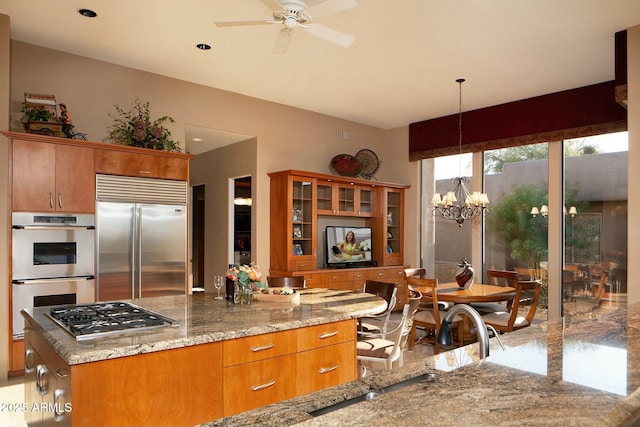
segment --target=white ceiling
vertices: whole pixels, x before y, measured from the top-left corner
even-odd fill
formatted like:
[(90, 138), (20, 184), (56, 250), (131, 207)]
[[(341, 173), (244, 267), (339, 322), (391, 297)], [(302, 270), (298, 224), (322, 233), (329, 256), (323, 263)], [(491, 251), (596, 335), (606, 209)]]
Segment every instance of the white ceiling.
[[(297, 28), (287, 54), (274, 56), (271, 52), (280, 25), (217, 28), (213, 21), (271, 19), (271, 12), (260, 0), (64, 0), (0, 0), (0, 13), (9, 15), (13, 39), (280, 103), (386, 129), (454, 113), (458, 110), (458, 87), (455, 78), (466, 78), (463, 88), (464, 111), (614, 79), (614, 33), (640, 23), (640, 0), (359, 0), (356, 8), (319, 18), (317, 22), (354, 36), (356, 40), (350, 47), (344, 48), (315, 37)], [(78, 8), (87, 8), (98, 12), (97, 18), (90, 19), (77, 14)], [(213, 49), (204, 52), (195, 48), (196, 43), (209, 43)], [(322, 0), (307, 0), (309, 6)]]

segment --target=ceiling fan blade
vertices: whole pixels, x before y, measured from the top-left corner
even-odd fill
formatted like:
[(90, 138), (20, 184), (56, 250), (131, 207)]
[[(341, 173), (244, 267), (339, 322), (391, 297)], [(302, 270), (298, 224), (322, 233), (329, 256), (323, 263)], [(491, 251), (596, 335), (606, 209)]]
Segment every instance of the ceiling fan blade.
[(291, 31), (284, 28), (278, 32), (278, 35), (273, 49), (272, 54), (282, 54), (286, 53), (290, 44), (292, 36), (292, 31)]
[(356, 0), (328, 0), (311, 6), (305, 9), (305, 12), (314, 19), (323, 16), (339, 12), (356, 7), (357, 5)]
[(313, 23), (304, 29), (313, 35), (334, 43), (343, 47), (348, 47), (352, 44), (355, 39), (356, 38), (350, 35), (320, 24)]
[(243, 26), (248, 26), (257, 25), (272, 24), (276, 22), (272, 20), (253, 20), (251, 21), (214, 21), (214, 24), (218, 27), (222, 27)]
[(283, 8), (279, 2), (275, 0), (260, 0), (262, 3), (272, 11), (279, 10), (283, 10)]

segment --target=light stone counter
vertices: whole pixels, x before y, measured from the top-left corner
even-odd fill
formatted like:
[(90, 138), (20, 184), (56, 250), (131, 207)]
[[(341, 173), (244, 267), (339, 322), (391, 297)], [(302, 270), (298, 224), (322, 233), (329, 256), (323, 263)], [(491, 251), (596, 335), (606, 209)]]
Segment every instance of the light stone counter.
[[(596, 312), (589, 317), (569, 318), (540, 324), (502, 336), (508, 351), (502, 351), (495, 340), (491, 339), (491, 356), (485, 361), (478, 361), (476, 344), (428, 358), (385, 373), (371, 370), (365, 378), (332, 388), (206, 424), (207, 427), (239, 425), (280, 426), (292, 425), (307, 426), (490, 426), (627, 426), (640, 425), (640, 306), (639, 302), (626, 309)], [(314, 418), (308, 413), (429, 372), (435, 373), (435, 379), (421, 382), (383, 394), (372, 400), (359, 403)]]
[(179, 321), (179, 326), (148, 331), (136, 331), (110, 336), (78, 341), (44, 314), (50, 309), (46, 306), (22, 311), (26, 324), (36, 332), (70, 365), (97, 361), (242, 337), (327, 323), (358, 317), (383, 311), (386, 307), (385, 300), (370, 294), (320, 289), (306, 289), (301, 291), (300, 305), (256, 301), (250, 305), (237, 305), (221, 300), (215, 300), (212, 294), (201, 293), (192, 295), (136, 299), (127, 301)]

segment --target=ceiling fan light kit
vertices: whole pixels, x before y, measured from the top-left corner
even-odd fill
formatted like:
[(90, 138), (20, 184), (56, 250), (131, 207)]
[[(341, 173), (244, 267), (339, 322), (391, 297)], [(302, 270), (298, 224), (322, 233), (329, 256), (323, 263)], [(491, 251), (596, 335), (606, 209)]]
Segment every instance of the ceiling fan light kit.
[(312, 16), (316, 18), (353, 8), (357, 6), (356, 0), (327, 0), (309, 7), (301, 0), (260, 0), (272, 10), (272, 20), (226, 21), (217, 21), (213, 23), (219, 27), (260, 25), (281, 23), (283, 27), (278, 34), (273, 51), (274, 54), (287, 53), (293, 31), (299, 26), (313, 35), (343, 47), (349, 47), (356, 38), (329, 27), (311, 22)]

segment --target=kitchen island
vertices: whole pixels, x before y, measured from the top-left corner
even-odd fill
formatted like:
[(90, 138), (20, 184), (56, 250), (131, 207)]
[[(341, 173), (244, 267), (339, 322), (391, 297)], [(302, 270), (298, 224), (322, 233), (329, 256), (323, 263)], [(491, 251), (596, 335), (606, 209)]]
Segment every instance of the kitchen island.
[[(502, 336), (507, 351), (502, 350), (495, 339), (491, 339), (491, 356), (479, 362), (477, 343), (384, 372), (370, 370), (363, 379), (213, 422), (203, 425), (209, 427), (229, 425), (296, 426), (493, 426), (640, 426), (640, 302), (625, 309), (603, 310), (579, 317), (571, 317), (539, 324)], [(340, 407), (372, 391), (383, 391), (374, 399)], [(324, 408), (336, 410), (317, 416), (311, 415)], [(404, 382), (410, 385), (391, 391), (392, 385)]]
[(45, 307), (24, 310), (26, 351), (25, 362), (25, 394), (30, 408), (36, 403), (52, 405), (53, 411), (27, 412), (27, 421), (35, 423), (41, 421), (63, 425), (193, 425), (354, 380), (356, 376), (355, 349), (355, 322), (357, 317), (382, 311), (387, 305), (381, 298), (368, 294), (320, 289), (301, 290), (300, 304), (258, 301), (250, 305), (235, 305), (206, 294), (138, 299), (127, 301), (175, 320), (178, 326), (146, 331), (132, 331), (112, 336), (76, 340), (46, 314), (51, 308)]

